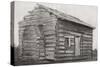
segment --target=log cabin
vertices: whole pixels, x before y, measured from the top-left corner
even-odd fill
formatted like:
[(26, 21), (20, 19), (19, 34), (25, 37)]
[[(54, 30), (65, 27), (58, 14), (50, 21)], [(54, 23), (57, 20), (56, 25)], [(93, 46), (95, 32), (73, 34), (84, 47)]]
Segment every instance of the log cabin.
[(69, 60), (86, 59), (90, 59), (92, 56), (92, 51), (93, 35), (93, 31), (94, 27), (77, 18), (72, 16), (59, 11), (55, 9), (50, 8), (46, 6), (38, 4), (38, 5), (34, 10), (30, 11), (29, 10), (29, 15), (24, 16), (23, 20), (20, 22), (19, 23), (19, 47), (20, 49), (19, 56), (23, 58), (29, 58), (35, 60), (49, 60), (56, 61)]

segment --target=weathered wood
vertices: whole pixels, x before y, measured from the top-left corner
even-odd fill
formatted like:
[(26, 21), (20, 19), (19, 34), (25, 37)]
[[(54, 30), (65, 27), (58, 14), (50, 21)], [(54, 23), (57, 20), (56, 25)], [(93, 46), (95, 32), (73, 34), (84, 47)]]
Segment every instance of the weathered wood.
[(50, 51), (55, 50), (55, 48), (53, 48), (47, 47), (49, 48), (45, 48), (45, 50)]
[(65, 38), (59, 38), (59, 43), (61, 41), (65, 41)]
[[(67, 21), (65, 22), (64, 20), (60, 20), (60, 18), (58, 22), (60, 23), (59, 26), (60, 27), (64, 28), (65, 30), (69, 30), (78, 32), (81, 33), (79, 32), (86, 34), (91, 34), (92, 33), (92, 29), (88, 27), (77, 24), (73, 23), (74, 22)], [(80, 29), (80, 27), (81, 27), (81, 28)]]
[(75, 51), (69, 50), (64, 51), (67, 53), (73, 53)]
[(62, 42), (59, 42), (58, 47), (60, 45), (64, 45), (66, 43)]
[(47, 42), (56, 42), (56, 40), (44, 40)]
[(58, 35), (56, 36), (60, 37), (64, 37), (64, 34), (62, 33), (58, 33)]
[(53, 47), (57, 45), (54, 43), (52, 44), (47, 44), (44, 46), (49, 47)]
[(56, 38), (56, 36), (46, 36), (45, 38), (47, 39)]
[(61, 50), (56, 52), (60, 54), (61, 53), (65, 53), (65, 51)]

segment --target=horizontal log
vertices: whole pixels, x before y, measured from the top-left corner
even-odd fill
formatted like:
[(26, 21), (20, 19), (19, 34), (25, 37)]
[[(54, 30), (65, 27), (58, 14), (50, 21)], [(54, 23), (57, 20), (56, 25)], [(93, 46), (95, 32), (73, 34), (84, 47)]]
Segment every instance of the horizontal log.
[(55, 34), (55, 31), (45, 31), (44, 34), (45, 35), (51, 34)]
[(66, 35), (63, 37), (67, 38), (74, 39), (74, 36), (70, 35)]
[(81, 50), (81, 52), (85, 53), (86, 52), (93, 52), (90, 50)]
[(56, 38), (47, 38), (49, 39), (45, 38), (46, 42), (48, 40), (52, 40), (56, 41)]
[(64, 45), (66, 43), (62, 42), (60, 42), (56, 45)]
[(21, 46), (24, 48), (31, 48), (29, 49), (34, 48), (32, 49), (36, 48), (40, 48), (38, 46), (40, 45), (32, 45), (29, 44)]
[(75, 56), (72, 54), (57, 54), (56, 56), (57, 58), (61, 58), (71, 56)]
[(94, 42), (93, 41), (92, 39), (82, 39), (82, 41)]
[(45, 45), (40, 44), (38, 45), (39, 49), (44, 48)]
[(56, 44), (56, 42), (45, 42), (45, 44)]
[(60, 38), (57, 40), (61, 41), (65, 41), (65, 38)]
[(82, 53), (81, 55), (85, 56), (88, 55), (88, 56), (92, 54), (90, 53)]
[(73, 53), (75, 51), (67, 50), (64, 52), (69, 53)]
[(54, 44), (47, 44), (44, 46), (49, 47), (55, 47), (56, 46), (55, 42)]
[(84, 51), (85, 50), (92, 50), (92, 48), (80, 48)]
[(45, 53), (41, 53), (38, 55), (42, 56), (45, 56)]
[(60, 49), (65, 49), (65, 47), (63, 46), (58, 46), (55, 48)]
[(58, 29), (58, 32), (66, 32), (62, 29)]
[(86, 44), (92, 44), (92, 42), (90, 41), (84, 41), (81, 43)]
[(48, 42), (56, 42), (56, 40), (45, 40), (46, 44)]
[(93, 47), (91, 46), (83, 46), (82, 49), (87, 48), (87, 49), (91, 49)]
[(49, 47), (44, 49), (47, 51), (51, 50), (55, 50), (55, 48), (51, 48)]
[(47, 36), (49, 37), (44, 37), (47, 39), (56, 38), (56, 36)]
[(68, 55), (64, 54), (56, 54), (55, 56), (58, 58), (65, 57)]
[[(35, 43), (35, 42), (37, 43), (40, 42), (40, 40), (36, 40), (34, 39), (34, 40), (23, 40), (23, 42), (30, 42), (31, 43), (32, 42), (32, 43)], [(34, 40), (35, 40), (35, 41)]]
[(82, 47), (87, 46), (92, 46), (92, 44), (83, 44), (79, 46), (84, 46)]
[(82, 35), (82, 37), (92, 38), (92, 36), (88, 35)]
[(43, 60), (45, 59), (45, 57), (41, 57), (38, 59)]
[(39, 52), (42, 53), (46, 52), (44, 51), (46, 50), (41, 50), (40, 48)]
[(26, 48), (39, 48), (33, 45), (27, 44), (29, 45), (24, 45), (21, 47)]
[(46, 56), (46, 60), (47, 59), (55, 60), (54, 56)]
[(55, 30), (55, 26), (51, 25), (46, 25), (43, 29), (44, 31), (51, 30)]
[(65, 35), (62, 33), (58, 33), (57, 37), (58, 35), (58, 37), (63, 36)]
[(40, 50), (38, 49), (28, 48), (24, 48), (23, 51), (34, 51), (38, 52)]
[(66, 33), (69, 34), (77, 36), (81, 36), (81, 34), (76, 32), (66, 30)]
[(24, 52), (23, 55), (36, 57), (37, 56), (39, 56), (39, 54), (35, 52)]
[(47, 34), (49, 35), (44, 35), (44, 37), (48, 37), (53, 36), (55, 37), (57, 35), (53, 34)]
[(92, 38), (88, 37), (82, 37), (82, 40), (92, 40)]
[(57, 51), (57, 53), (65, 53), (65, 51), (63, 50), (59, 50), (61, 51)]

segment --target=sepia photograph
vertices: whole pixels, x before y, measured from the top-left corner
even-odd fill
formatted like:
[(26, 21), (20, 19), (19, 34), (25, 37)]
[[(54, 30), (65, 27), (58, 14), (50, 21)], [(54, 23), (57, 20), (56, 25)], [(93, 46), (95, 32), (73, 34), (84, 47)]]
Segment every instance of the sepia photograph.
[(97, 61), (97, 53), (98, 49), (97, 48), (97, 29), (98, 31), (97, 22), (97, 8), (96, 6), (88, 5), (83, 5), (65, 4), (53, 3), (35, 2), (30, 2), (18, 1), (15, 1), (11, 2), (11, 65), (17, 66), (20, 65), (29, 65), (44, 64), (59, 63), (80, 62), (93, 61)]

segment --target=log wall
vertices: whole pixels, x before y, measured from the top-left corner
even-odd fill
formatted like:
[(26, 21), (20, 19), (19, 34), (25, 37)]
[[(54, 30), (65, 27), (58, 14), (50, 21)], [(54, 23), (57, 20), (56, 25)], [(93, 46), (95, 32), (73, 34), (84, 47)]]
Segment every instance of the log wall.
[[(92, 52), (92, 42), (93, 44), (92, 39), (92, 29), (88, 27), (77, 24), (76, 24), (72, 22), (63, 20), (59, 20), (58, 22), (59, 22), (60, 31), (62, 30), (60, 29), (65, 30), (63, 33), (64, 34), (66, 30), (66, 32), (69, 34), (71, 34), (75, 36), (76, 38), (76, 36), (80, 36), (80, 54), (81, 56), (85, 56), (89, 57), (87, 56), (91, 57), (91, 52), (92, 54), (91, 50)], [(61, 36), (65, 36), (63, 35), (61, 35)]]
[[(20, 55), (24, 57), (26, 56), (30, 57), (34, 59), (41, 59), (39, 60), (49, 59), (54, 60), (55, 56), (54, 58), (55, 53), (56, 41), (56, 36), (55, 27), (57, 18), (55, 17), (56, 16), (51, 14), (45, 10), (41, 8), (38, 9), (37, 7), (36, 10), (35, 10), (30, 13), (31, 14), (24, 17), (24, 21), (19, 23), (19, 31), (20, 29), (19, 33), (20, 37), (19, 35), (20, 39), (19, 37), (20, 49)], [(42, 27), (39, 26), (43, 25), (42, 26)]]

